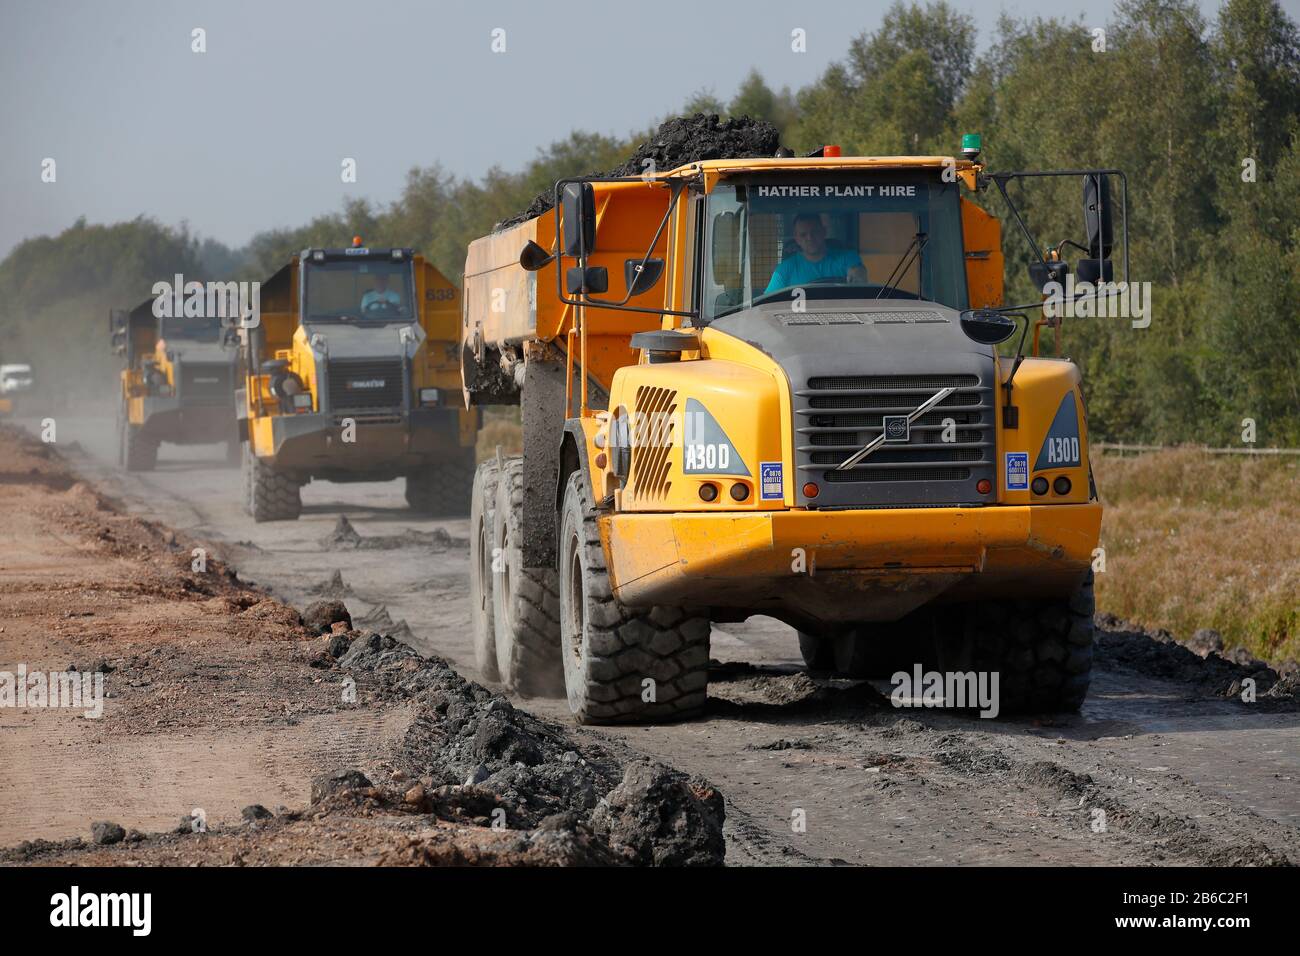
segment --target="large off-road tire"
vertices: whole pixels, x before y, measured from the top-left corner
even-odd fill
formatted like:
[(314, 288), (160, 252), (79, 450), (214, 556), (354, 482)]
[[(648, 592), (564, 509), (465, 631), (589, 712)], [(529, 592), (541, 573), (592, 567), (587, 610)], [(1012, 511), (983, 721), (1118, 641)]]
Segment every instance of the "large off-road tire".
[(568, 478), (560, 519), (559, 568), (561, 651), (568, 704), (577, 721), (583, 724), (673, 720), (698, 715), (706, 703), (710, 626), (707, 616), (693, 610), (671, 607), (632, 609), (622, 606), (612, 594), (591, 493), (580, 470)]
[(799, 630), (798, 637), (800, 652), (805, 664), (810, 671), (832, 671), (835, 667), (834, 643), (833, 638)]
[(560, 651), (558, 577), (554, 569), (525, 567), (523, 560), (523, 515), (524, 481), (522, 458), (515, 457), (504, 461), (498, 478), (493, 519), (494, 569), (492, 588), (496, 659), (501, 682), (509, 689), (526, 696), (564, 696), (565, 686)]
[(156, 468), (159, 443), (145, 436), (140, 426), (125, 422), (121, 433), (122, 447), (120, 459), (125, 470), (129, 472), (140, 472), (151, 471)]
[(1093, 657), (1094, 611), (1093, 577), (1091, 570), (1080, 588), (1069, 600), (984, 602), (960, 608), (963, 625), (955, 634), (940, 628), (935, 635), (939, 670), (998, 672), (1000, 713), (1042, 713), (1078, 711), (1084, 700), (1090, 681)]
[(454, 458), (428, 465), (419, 471), (407, 475), (405, 482), (405, 495), (408, 505), (415, 511), (435, 517), (463, 517), (469, 513), (476, 467), (474, 448), (460, 450)]
[(296, 520), (301, 514), (300, 484), (279, 472), (253, 454), (251, 448), (245, 442), (243, 460), (247, 510), (257, 523), (282, 520)]
[(470, 584), (471, 622), (477, 668), (481, 679), (494, 682), (500, 680), (495, 647), (494, 608), (493, 602), (494, 559), (492, 539), (498, 469), (497, 461), (491, 460), (478, 466), (472, 485), (470, 519)]

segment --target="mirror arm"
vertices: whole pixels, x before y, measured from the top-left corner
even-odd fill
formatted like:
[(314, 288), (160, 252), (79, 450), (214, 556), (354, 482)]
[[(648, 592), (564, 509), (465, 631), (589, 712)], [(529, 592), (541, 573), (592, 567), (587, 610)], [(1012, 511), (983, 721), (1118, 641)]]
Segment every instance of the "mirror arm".
[[(627, 305), (633, 295), (630, 288), (621, 301), (595, 299), (587, 295), (580, 299), (570, 299), (561, 292), (556, 292), (562, 303), (575, 306), (587, 305), (633, 312), (695, 318), (699, 316), (696, 310), (682, 311), (667, 309), (654, 309)], [(641, 260), (640, 267), (644, 268), (645, 264), (653, 255), (654, 250), (686, 185), (685, 180), (673, 180), (668, 184), (673, 194), (646, 253)], [(562, 187), (569, 182), (594, 181), (625, 182), (629, 179), (613, 179), (561, 180), (556, 183), (554, 212), (556, 221), (556, 235), (561, 235), (560, 207), (559, 203)], [(554, 259), (556, 267), (557, 290), (562, 289), (561, 261), (564, 257), (563, 250), (557, 246), (557, 253)], [(580, 265), (585, 269), (586, 255), (579, 258)]]
[(1018, 209), (1007, 192), (1006, 182), (1012, 174), (990, 174), (989, 178), (995, 183), (1007, 206), (1012, 213), (1021, 231), (1039, 262), (1045, 264), (1046, 260), (1040, 248), (1034, 239)]

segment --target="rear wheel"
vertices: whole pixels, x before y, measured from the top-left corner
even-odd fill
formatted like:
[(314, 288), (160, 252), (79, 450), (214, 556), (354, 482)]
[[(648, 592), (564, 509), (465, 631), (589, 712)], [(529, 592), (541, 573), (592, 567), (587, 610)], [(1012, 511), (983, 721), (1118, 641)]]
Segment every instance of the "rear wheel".
[(569, 708), (579, 723), (610, 723), (676, 719), (698, 715), (706, 703), (710, 626), (707, 616), (695, 611), (672, 607), (627, 609), (613, 596), (591, 495), (581, 471), (568, 478), (560, 522), (559, 565), (561, 654)]
[(834, 643), (832, 638), (799, 630), (798, 635), (800, 652), (805, 664), (810, 671), (829, 671), (834, 669), (835, 665)]
[(406, 478), (405, 495), (407, 503), (413, 510), (435, 517), (462, 517), (468, 514), (476, 470), (474, 448), (460, 449), (454, 458), (424, 466), (420, 471), (409, 474)]
[(497, 461), (488, 461), (478, 467), (472, 486), (470, 521), (470, 578), (471, 619), (477, 669), (481, 678), (488, 681), (500, 681), (500, 675), (496, 657), (493, 601), (494, 561), (492, 532), (498, 474)]
[(301, 512), (300, 483), (285, 476), (256, 456), (247, 442), (243, 444), (243, 474), (247, 496), (246, 507), (256, 522), (284, 520), (296, 520)]
[(1069, 600), (985, 602), (960, 608), (961, 624), (937, 630), (936, 649), (940, 671), (998, 672), (1000, 711), (1006, 713), (1057, 712), (1077, 711), (1084, 701), (1090, 681), (1093, 656), (1094, 616), (1093, 576), (1092, 571), (1076, 593)]
[(497, 481), (495, 506), (493, 514), (494, 571), (492, 587), (496, 661), (501, 680), (506, 687), (526, 696), (563, 696), (565, 686), (559, 648), (559, 604), (557, 571), (547, 568), (528, 568), (523, 563), (523, 462), (521, 458), (512, 458), (505, 461)]

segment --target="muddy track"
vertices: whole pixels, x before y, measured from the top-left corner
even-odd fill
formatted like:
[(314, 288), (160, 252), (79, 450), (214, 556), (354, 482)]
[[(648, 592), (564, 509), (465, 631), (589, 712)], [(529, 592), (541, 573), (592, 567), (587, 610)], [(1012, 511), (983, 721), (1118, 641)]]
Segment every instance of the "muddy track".
[[(715, 668), (708, 712), (703, 720), (656, 727), (578, 729), (577, 738), (647, 754), (709, 779), (727, 798), (728, 861), (734, 864), (1245, 864), (1300, 863), (1300, 715), (1291, 701), (1267, 708), (1217, 696), (1214, 682), (1175, 669), (1145, 670), (1143, 655), (1103, 653), (1083, 713), (1065, 719), (983, 719), (923, 709), (896, 710), (871, 686), (811, 680), (803, 673), (793, 632), (775, 621), (760, 618), (714, 629)], [(222, 464), (220, 448), (186, 450), (163, 447), (158, 472), (127, 476), (114, 465), (111, 429), (94, 420), (59, 420), (60, 445), (79, 444), (68, 457), (83, 475), (126, 507), (213, 543), (238, 571), (299, 608), (322, 594), (342, 597), (355, 618), (390, 619), (396, 632), (422, 653), (435, 653), (475, 680), (467, 587), (467, 521), (422, 521), (405, 509), (401, 483), (307, 486), (300, 521), (258, 525), (240, 511), (238, 470)], [(515, 701), (541, 717), (568, 718), (560, 700)], [(329, 547), (344, 514), (361, 545)]]

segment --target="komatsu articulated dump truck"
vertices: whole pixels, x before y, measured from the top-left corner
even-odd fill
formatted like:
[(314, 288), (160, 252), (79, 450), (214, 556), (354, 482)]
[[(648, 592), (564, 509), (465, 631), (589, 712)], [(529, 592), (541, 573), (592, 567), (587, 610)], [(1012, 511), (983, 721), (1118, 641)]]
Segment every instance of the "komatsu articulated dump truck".
[(237, 346), (232, 330), (217, 317), (155, 315), (155, 296), (128, 310), (110, 311), (111, 342), (123, 359), (118, 414), (119, 462), (127, 471), (149, 471), (155, 468), (161, 443), (184, 445), (226, 443), (228, 461), (238, 461), (239, 444), (234, 409), (234, 380)]
[[(1069, 360), (1036, 356), (1042, 305), (1004, 306), (1000, 225), (968, 196), (993, 185), (1004, 196), (1013, 178), (1073, 175), (1084, 181), (1084, 238), (1041, 247), (1026, 228), (1037, 286), (1065, 275), (1064, 246), (1080, 248), (1079, 277), (1112, 278), (1110, 186), (1117, 170), (986, 173), (975, 137), (965, 139), (962, 157), (848, 157), (827, 146), (812, 157), (704, 161), (643, 178), (561, 180), (552, 211), (477, 240), (468, 249), (463, 295), (462, 376), (467, 403), (521, 403), (523, 457), (486, 462), (476, 473), (471, 516), (474, 627), (479, 670), (526, 695), (562, 691), (579, 722), (673, 719), (699, 713), (705, 704), (711, 625), (767, 614), (794, 626), (808, 666), (864, 678), (924, 664), (947, 671), (999, 673), (1001, 711), (1077, 709), (1088, 687), (1094, 635), (1091, 569), (1102, 517), (1089, 469), (1086, 417), (1078, 369)], [(1022, 352), (1031, 324), (1034, 358)]]
[(301, 486), (315, 478), (336, 482), (381, 481), (404, 478), (406, 500), (413, 509), (440, 517), (468, 513), (479, 413), (461, 406), (458, 369), (459, 292), (441, 273), (410, 249), (369, 248), (358, 237), (351, 248), (307, 249), (260, 286), (260, 321), (242, 332), (240, 388), (236, 400), (244, 446), (244, 487), (247, 509), (257, 521), (297, 519), (301, 511)]

